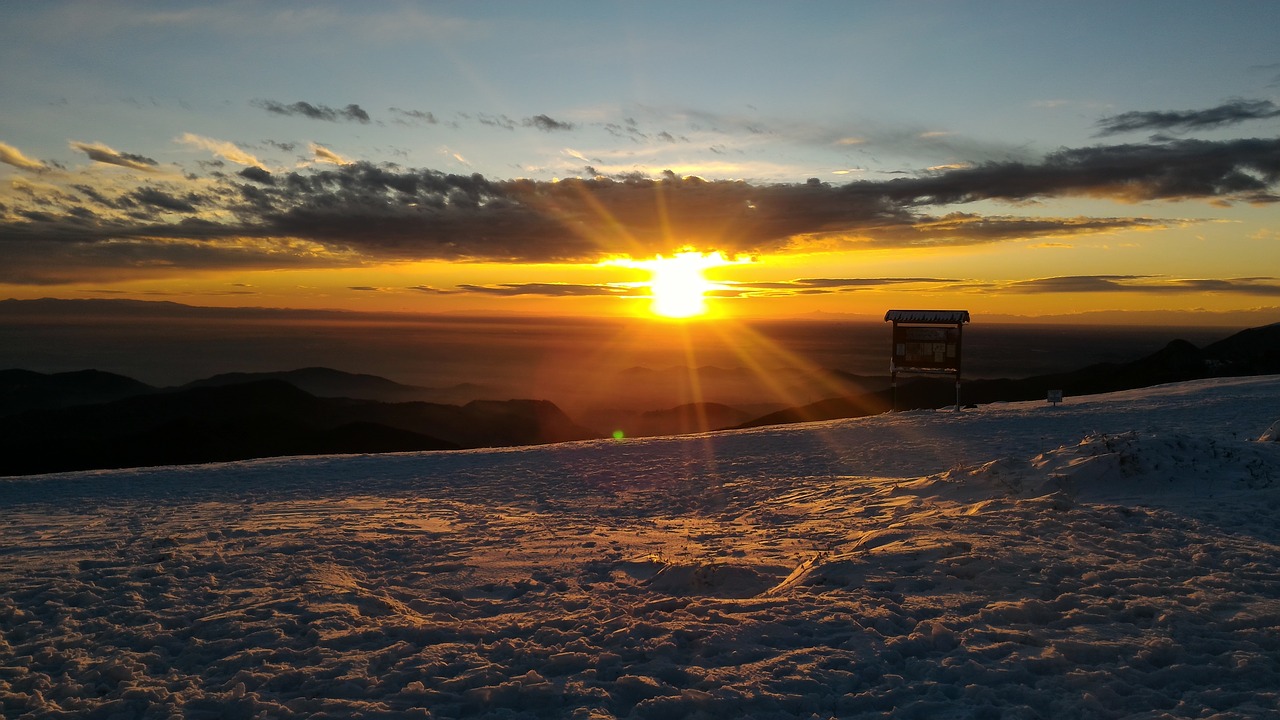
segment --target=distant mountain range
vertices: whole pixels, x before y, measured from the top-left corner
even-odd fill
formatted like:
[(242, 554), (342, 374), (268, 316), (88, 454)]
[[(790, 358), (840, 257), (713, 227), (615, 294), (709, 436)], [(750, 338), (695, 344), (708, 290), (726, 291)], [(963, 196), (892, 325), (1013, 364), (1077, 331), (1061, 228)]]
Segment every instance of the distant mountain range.
[[(422, 397), (438, 397), (442, 389), (403, 385), (378, 376), (347, 373), (326, 368), (307, 368), (283, 372), (222, 374), (175, 388), (157, 388), (120, 375), (93, 370), (50, 374), (21, 370), (0, 370), (0, 476), (89, 469), (194, 463), (289, 455), (391, 452), (542, 444), (601, 437), (615, 428), (590, 429), (579, 424), (548, 400), (474, 400), (461, 405), (421, 401)], [(1177, 339), (1158, 352), (1132, 362), (1096, 364), (1071, 372), (1024, 378), (964, 381), (962, 404), (1044, 399), (1048, 390), (1060, 390), (1068, 397), (1209, 377), (1280, 374), (1280, 323), (1246, 330), (1202, 348)], [(751, 418), (750, 410), (717, 403), (698, 403), (631, 415), (625, 435), (642, 436), (864, 416), (896, 409), (934, 408), (955, 404), (952, 378), (901, 376), (895, 399), (886, 376), (840, 375), (847, 385), (861, 391)], [(459, 387), (459, 395), (475, 397), (482, 386)]]
[[(1211, 377), (1280, 374), (1280, 323), (1242, 331), (1202, 349), (1182, 340), (1174, 340), (1155, 353), (1129, 363), (1101, 363), (1070, 372), (1041, 375), (1019, 379), (987, 379), (962, 381), (961, 404), (980, 404), (992, 402), (1045, 399), (1049, 390), (1061, 390), (1066, 397), (1101, 393)], [(865, 416), (886, 411), (944, 407), (956, 403), (954, 378), (900, 376), (896, 396), (889, 386), (889, 378), (846, 375), (844, 379), (867, 389), (859, 394), (833, 398), (768, 414), (737, 426), (745, 428), (789, 423)]]
[[(598, 433), (577, 425), (552, 403), (538, 400), (473, 401), (461, 406), (423, 402), (391, 402), (343, 397), (320, 397), (278, 377), (259, 378), (249, 375), (234, 383), (225, 376), (174, 389), (157, 389), (121, 376), (93, 371), (47, 375), (19, 370), (0, 371), (0, 476), (88, 469), (193, 463), (288, 455), (409, 451), (540, 444), (599, 437)], [(363, 388), (394, 395), (395, 383), (379, 378), (308, 369), (298, 375), (333, 391)]]

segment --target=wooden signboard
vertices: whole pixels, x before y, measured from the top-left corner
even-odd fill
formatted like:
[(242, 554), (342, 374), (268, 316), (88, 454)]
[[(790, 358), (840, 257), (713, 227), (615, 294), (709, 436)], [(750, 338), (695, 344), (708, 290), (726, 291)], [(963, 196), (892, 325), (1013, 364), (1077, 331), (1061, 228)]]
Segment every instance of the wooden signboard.
[(960, 410), (960, 385), (963, 325), (971, 320), (968, 311), (940, 310), (891, 310), (886, 313), (885, 322), (892, 322), (891, 384), (896, 410), (897, 376), (898, 372), (954, 374), (956, 379), (956, 409)]
[(948, 372), (958, 372), (960, 368), (961, 356), (960, 330), (955, 327), (927, 327), (904, 325), (896, 325), (894, 328), (892, 365), (900, 370), (930, 370)]

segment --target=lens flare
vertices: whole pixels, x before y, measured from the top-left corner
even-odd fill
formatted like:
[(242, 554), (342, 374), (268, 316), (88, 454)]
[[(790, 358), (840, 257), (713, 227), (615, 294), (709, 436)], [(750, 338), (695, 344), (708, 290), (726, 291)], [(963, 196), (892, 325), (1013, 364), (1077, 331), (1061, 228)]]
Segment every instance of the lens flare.
[(704, 272), (710, 268), (748, 261), (742, 260), (728, 260), (719, 252), (706, 254), (695, 251), (683, 251), (670, 257), (658, 256), (651, 260), (627, 260), (619, 263), (627, 266), (647, 270), (651, 277), (642, 287), (647, 287), (651, 300), (649, 311), (656, 316), (673, 319), (695, 318), (708, 313), (707, 294), (724, 287), (706, 278)]

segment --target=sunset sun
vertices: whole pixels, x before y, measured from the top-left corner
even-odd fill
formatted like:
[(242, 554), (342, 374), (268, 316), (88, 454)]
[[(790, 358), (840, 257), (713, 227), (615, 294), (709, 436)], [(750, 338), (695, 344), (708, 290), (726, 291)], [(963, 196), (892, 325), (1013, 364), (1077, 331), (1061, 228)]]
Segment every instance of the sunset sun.
[(675, 319), (691, 318), (703, 315), (707, 313), (706, 294), (721, 287), (705, 277), (704, 271), (709, 268), (733, 263), (718, 253), (705, 254), (695, 251), (685, 251), (670, 257), (660, 256), (652, 260), (633, 263), (635, 267), (646, 269), (652, 274), (647, 284), (652, 298), (650, 312), (656, 316)]

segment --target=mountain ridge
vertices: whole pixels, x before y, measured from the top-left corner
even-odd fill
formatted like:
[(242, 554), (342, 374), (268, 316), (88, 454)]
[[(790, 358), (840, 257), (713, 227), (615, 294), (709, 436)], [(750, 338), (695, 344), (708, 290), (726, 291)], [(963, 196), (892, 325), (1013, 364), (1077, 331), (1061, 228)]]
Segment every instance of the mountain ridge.
[[(285, 455), (410, 451), (540, 444), (603, 437), (602, 431), (581, 426), (550, 401), (527, 399), (473, 399), (457, 405), (412, 399), (434, 389), (400, 384), (382, 377), (310, 366), (290, 371), (221, 374), (172, 388), (157, 388), (122, 375), (94, 370), (46, 374), (25, 370), (0, 370), (0, 474), (26, 474), (107, 467), (204, 462)], [(1050, 389), (1061, 390), (1068, 397), (1211, 377), (1280, 373), (1280, 323), (1245, 330), (1201, 348), (1183, 340), (1173, 340), (1158, 351), (1126, 363), (1096, 363), (1073, 371), (1012, 379), (1007, 378), (966, 381), (962, 387), (962, 404), (1042, 399)], [(896, 409), (935, 408), (955, 404), (952, 379), (906, 378), (893, 396), (886, 377), (837, 372), (849, 385), (865, 391), (780, 410), (751, 419), (741, 408), (706, 401), (636, 414), (627, 436), (674, 434), (864, 416)]]
[(554, 404), (543, 400), (474, 401), (462, 406), (420, 402), (393, 403), (347, 398), (319, 398), (277, 378), (230, 385), (148, 392), (100, 404), (27, 410), (0, 418), (0, 475), (19, 475), (89, 469), (197, 463), (273, 456), (432, 450), (541, 444), (600, 437), (597, 433), (577, 425)]
[[(1099, 363), (1069, 372), (1048, 374), (1019, 379), (986, 379), (961, 382), (961, 403), (965, 404), (1044, 399), (1049, 390), (1061, 390), (1066, 397), (1140, 388), (1167, 383), (1216, 377), (1280, 374), (1280, 322), (1241, 331), (1202, 349), (1184, 340), (1174, 339), (1154, 353), (1127, 363)], [(747, 428), (789, 423), (859, 417), (892, 410), (937, 408), (955, 404), (954, 379), (908, 377), (900, 383), (897, 393), (886, 387), (854, 395), (830, 398), (769, 414), (733, 427)], [(847, 376), (865, 381), (873, 378)]]

